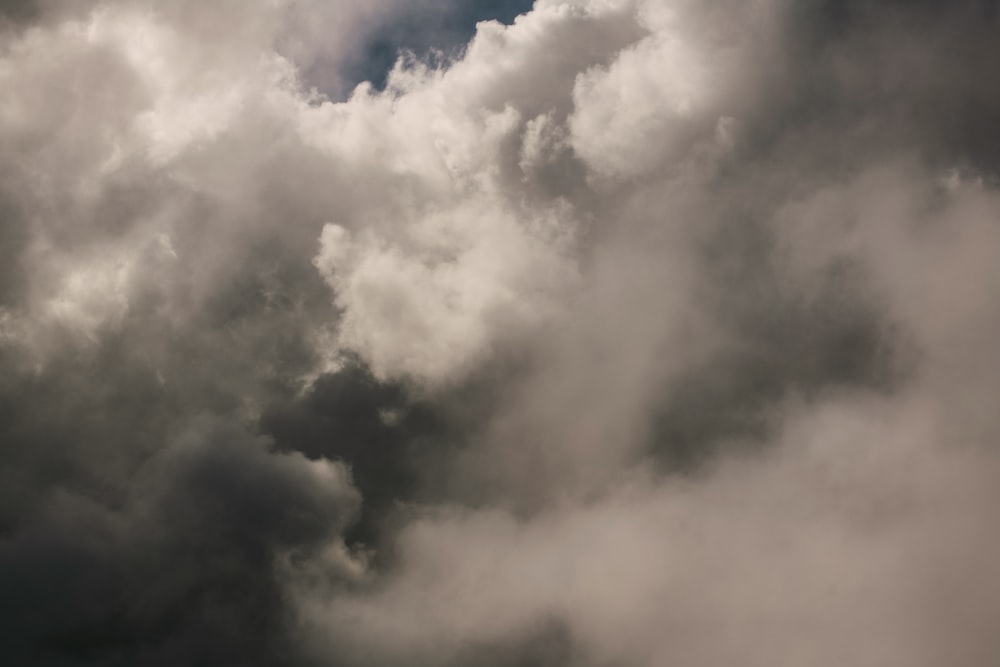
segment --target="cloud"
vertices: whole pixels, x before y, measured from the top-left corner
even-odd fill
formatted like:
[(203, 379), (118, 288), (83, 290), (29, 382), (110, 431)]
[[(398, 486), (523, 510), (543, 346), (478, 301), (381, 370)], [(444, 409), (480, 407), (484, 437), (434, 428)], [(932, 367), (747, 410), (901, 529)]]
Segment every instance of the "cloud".
[(996, 662), (996, 440), (997, 238), (996, 11), (992, 3), (621, 0), (541, 0), (509, 24), (481, 22), (466, 48), (400, 56), (383, 85), (353, 83), (371, 44), (404, 24), (427, 27), (412, 43), (431, 47), (445, 26), (445, 5), (324, 1), (13, 3), (0, 16), (0, 268), (0, 566), (3, 656), (11, 664), (682, 665), (755, 664), (981, 665)]
[[(360, 664), (447, 664), (466, 646), (527, 637), (553, 617), (562, 620), (574, 651), (573, 664), (657, 664), (666, 658), (700, 666), (738, 659), (760, 665), (787, 658), (819, 665), (834, 664), (848, 654), (870, 664), (932, 664), (948, 655), (972, 665), (992, 656), (993, 641), (965, 621), (996, 607), (994, 591), (980, 587), (995, 575), (988, 554), (997, 548), (981, 505), (994, 495), (995, 463), (970, 450), (942, 457), (934, 430), (912, 413), (924, 408), (864, 398), (795, 410), (771, 451), (759, 457), (726, 462), (704, 479), (660, 483), (639, 477), (592, 504), (555, 507), (523, 520), (498, 510), (444, 510), (417, 520), (399, 537), (403, 560), (387, 585), (345, 601), (332, 598), (317, 615), (323, 632)], [(958, 479), (965, 489), (955, 494)]]
[(329, 540), (351, 520), (359, 502), (343, 466), (323, 461), (310, 462), (299, 454), (271, 455), (239, 427), (208, 419), (189, 425), (188, 430), (134, 469), (134, 478), (121, 489), (105, 490), (117, 499), (95, 497), (76, 480), (73, 486), (58, 488), (22, 512), (13, 535), (6, 535), (1, 548), (6, 596), (3, 606), (5, 649), (12, 659), (50, 664), (104, 663), (124, 650), (142, 664), (161, 664), (172, 660), (239, 659), (265, 664), (294, 653), (294, 647), (283, 645), (281, 593), (274, 565), (287, 558), (302, 558), (337, 546)]

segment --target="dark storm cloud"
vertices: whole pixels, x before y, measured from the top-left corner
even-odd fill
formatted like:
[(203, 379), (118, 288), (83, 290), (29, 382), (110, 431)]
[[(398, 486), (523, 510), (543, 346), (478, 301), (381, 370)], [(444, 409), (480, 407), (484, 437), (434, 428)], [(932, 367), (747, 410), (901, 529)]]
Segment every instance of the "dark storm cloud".
[[(996, 663), (997, 565), (997, 390), (998, 145), (1000, 22), (996, 2), (588, 0), (456, 4), (314, 0), (121, 3), (14, 2), (0, 11), (0, 380), (0, 662), (21, 665), (180, 665), (711, 665), (980, 665)], [(414, 52), (378, 80), (398, 49)]]
[(377, 541), (379, 524), (400, 504), (410, 501), (416, 495), (423, 468), (432, 465), (443, 440), (454, 439), (443, 416), (436, 413), (432, 405), (414, 404), (401, 384), (379, 382), (358, 359), (348, 358), (342, 370), (320, 376), (304, 394), (268, 405), (260, 421), (261, 430), (273, 437), (277, 449), (300, 452), (313, 459), (327, 459), (350, 462), (353, 482), (365, 500), (359, 522), (352, 527), (350, 538), (368, 543)]
[[(273, 442), (255, 435), (255, 414), (246, 412), (246, 399), (295, 392), (266, 370), (270, 364), (293, 370), (297, 365), (273, 332), (248, 325), (258, 299), (238, 293), (212, 301), (213, 312), (225, 318), (212, 334), (183, 327), (149, 331), (143, 321), (156, 313), (142, 310), (115, 335), (105, 333), (96, 349), (80, 349), (67, 340), (68, 352), (47, 359), (44, 370), (24, 369), (20, 360), (4, 354), (2, 439), (4, 456), (0, 549), (2, 553), (4, 654), (16, 664), (164, 664), (238, 661), (243, 664), (290, 664), (297, 659), (287, 631), (294, 620), (277, 573), (282, 560), (306, 558), (330, 546), (355, 519), (360, 504), (346, 468), (273, 451)], [(239, 372), (249, 355), (261, 366), (254, 372)]]
[(18, 23), (31, 20), (37, 17), (39, 12), (39, 4), (38, 0), (5, 0), (0, 6), (0, 18)]
[[(295, 659), (294, 647), (287, 645), (285, 625), (293, 621), (285, 613), (280, 585), (274, 574), (276, 560), (286, 556), (306, 557), (325, 546), (331, 532), (346, 525), (357, 503), (344, 473), (336, 468), (314, 469), (302, 458), (272, 456), (240, 428), (204, 419), (137, 468), (131, 486), (109, 507), (94, 500), (92, 489), (55, 488), (40, 505), (25, 513), (29, 521), (5, 537), (2, 544), (5, 652), (16, 662), (26, 664), (164, 664), (238, 661), (243, 664), (284, 664)], [(328, 474), (343, 481), (339, 491), (329, 483)]]

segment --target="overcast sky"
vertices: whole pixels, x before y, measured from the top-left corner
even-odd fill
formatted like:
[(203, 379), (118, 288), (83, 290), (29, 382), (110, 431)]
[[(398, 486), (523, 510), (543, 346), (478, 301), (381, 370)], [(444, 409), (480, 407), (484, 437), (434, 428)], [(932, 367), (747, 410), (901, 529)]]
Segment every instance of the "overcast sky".
[(30, 667), (723, 667), (992, 667), (1000, 663), (1000, 98), (1000, 4), (988, 0), (261, 0), (5, 0), (0, 3), (0, 664)]

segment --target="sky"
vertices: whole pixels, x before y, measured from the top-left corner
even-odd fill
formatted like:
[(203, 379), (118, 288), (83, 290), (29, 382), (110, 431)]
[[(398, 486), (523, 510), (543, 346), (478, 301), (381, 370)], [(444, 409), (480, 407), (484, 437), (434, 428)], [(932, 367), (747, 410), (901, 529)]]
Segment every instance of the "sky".
[[(532, 0), (410, 0), (395, 3), (392, 12), (388, 12), (363, 36), (358, 49), (339, 62), (315, 66), (304, 75), (307, 80), (312, 76), (313, 82), (326, 96), (341, 101), (353, 86), (363, 81), (370, 81), (376, 89), (384, 89), (387, 77), (400, 53), (408, 53), (422, 60), (455, 57), (474, 35), (477, 22), (489, 20), (509, 24), (519, 15), (531, 10)], [(334, 74), (344, 82), (331, 90), (324, 87), (324, 75)]]
[(1000, 410), (1000, 129), (1000, 11), (993, 0), (493, 0), (4, 0), (0, 10), (0, 664), (33, 667), (272, 667), (843, 667), (987, 667), (1000, 663)]

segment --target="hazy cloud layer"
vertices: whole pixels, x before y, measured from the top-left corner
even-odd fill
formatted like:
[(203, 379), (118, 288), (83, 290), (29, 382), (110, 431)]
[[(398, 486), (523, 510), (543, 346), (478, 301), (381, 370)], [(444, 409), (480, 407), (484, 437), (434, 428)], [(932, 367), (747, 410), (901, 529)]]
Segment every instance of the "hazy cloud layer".
[[(1000, 535), (993, 524), (1000, 495), (1000, 361), (993, 348), (1000, 337), (1000, 78), (1000, 15), (993, 1), (541, 0), (510, 24), (482, 22), (465, 48), (455, 48), (457, 12), (494, 11), (433, 2), (308, 0), (186, 2), (40, 0), (0, 5), (0, 491), (0, 661), (18, 665), (684, 666), (757, 665), (988, 666), (1000, 660)], [(383, 84), (353, 83), (396, 45), (404, 49)]]

